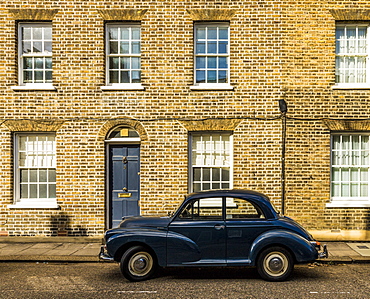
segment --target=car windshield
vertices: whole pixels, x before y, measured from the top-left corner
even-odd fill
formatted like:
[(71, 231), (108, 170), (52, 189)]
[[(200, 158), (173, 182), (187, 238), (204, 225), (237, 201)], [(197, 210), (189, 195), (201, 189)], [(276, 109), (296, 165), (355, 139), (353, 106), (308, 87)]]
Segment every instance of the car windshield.
[(181, 206), (183, 202), (184, 201), (180, 201), (180, 202), (173, 211), (169, 212), (168, 215), (169, 217), (173, 217), (176, 212), (177, 210), (178, 212), (178, 210)]

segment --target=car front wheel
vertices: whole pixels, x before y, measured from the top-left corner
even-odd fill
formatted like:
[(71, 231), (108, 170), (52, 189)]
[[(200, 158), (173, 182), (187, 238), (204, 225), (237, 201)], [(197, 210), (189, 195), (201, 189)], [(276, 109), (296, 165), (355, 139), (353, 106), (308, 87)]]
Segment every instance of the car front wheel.
[(285, 249), (281, 247), (272, 247), (266, 249), (262, 251), (258, 258), (257, 263), (257, 270), (260, 275), (264, 280), (273, 281), (283, 281), (287, 279), (291, 274), (294, 268), (293, 259), (290, 253)]
[(122, 273), (125, 278), (131, 281), (141, 281), (149, 279), (154, 273), (156, 269), (156, 263), (155, 256), (148, 250), (142, 246), (135, 246), (128, 249), (122, 256), (120, 264), (120, 268)]

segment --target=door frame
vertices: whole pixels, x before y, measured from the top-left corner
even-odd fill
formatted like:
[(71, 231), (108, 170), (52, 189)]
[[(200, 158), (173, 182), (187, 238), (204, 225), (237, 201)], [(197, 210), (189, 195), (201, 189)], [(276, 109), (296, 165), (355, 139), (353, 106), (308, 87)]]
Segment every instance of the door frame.
[[(110, 149), (111, 145), (119, 145), (123, 146), (130, 145), (135, 145), (139, 146), (139, 160), (141, 151), (140, 146), (141, 145), (140, 138), (118, 138), (121, 140), (105, 140), (105, 161), (106, 159), (105, 166), (105, 229), (109, 228), (112, 221), (112, 205), (110, 185), (111, 184), (110, 179), (111, 170), (110, 163)], [(139, 181), (139, 193), (138, 200), (140, 200), (141, 181)], [(140, 170), (140, 163), (139, 168)]]

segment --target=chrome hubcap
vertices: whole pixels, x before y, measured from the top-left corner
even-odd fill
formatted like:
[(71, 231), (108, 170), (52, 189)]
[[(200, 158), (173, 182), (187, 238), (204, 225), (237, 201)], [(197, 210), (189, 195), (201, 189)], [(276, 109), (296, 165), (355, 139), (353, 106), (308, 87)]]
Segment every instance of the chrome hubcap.
[(287, 271), (289, 264), (287, 257), (283, 254), (279, 252), (271, 252), (265, 257), (264, 262), (264, 267), (266, 272), (271, 276), (279, 276), (283, 274)]
[(282, 270), (283, 266), (283, 264), (282, 260), (276, 257), (272, 258), (269, 262), (269, 264), (268, 266), (270, 270), (274, 272), (278, 272)]
[(153, 259), (151, 255), (149, 253), (145, 252), (138, 252), (131, 257), (129, 263), (129, 270), (132, 275), (137, 276), (144, 276), (148, 274), (151, 270), (153, 266)]

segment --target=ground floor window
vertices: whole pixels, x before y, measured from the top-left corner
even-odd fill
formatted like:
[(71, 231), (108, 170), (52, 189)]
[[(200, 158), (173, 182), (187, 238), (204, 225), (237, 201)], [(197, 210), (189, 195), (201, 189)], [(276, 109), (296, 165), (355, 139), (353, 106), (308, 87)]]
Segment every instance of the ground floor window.
[(356, 134), (333, 134), (332, 138), (331, 175), (331, 205), (338, 206), (363, 206), (370, 205), (369, 194), (369, 179), (370, 157), (369, 159), (370, 147), (369, 134)]
[(30, 207), (46, 204), (56, 204), (56, 158), (55, 133), (20, 133), (15, 135), (15, 151), (14, 155), (15, 159), (15, 205), (27, 205)]
[(232, 188), (232, 134), (228, 132), (214, 133), (205, 132), (203, 133), (192, 133), (190, 136), (190, 191), (193, 192), (202, 190), (221, 189), (227, 189)]

